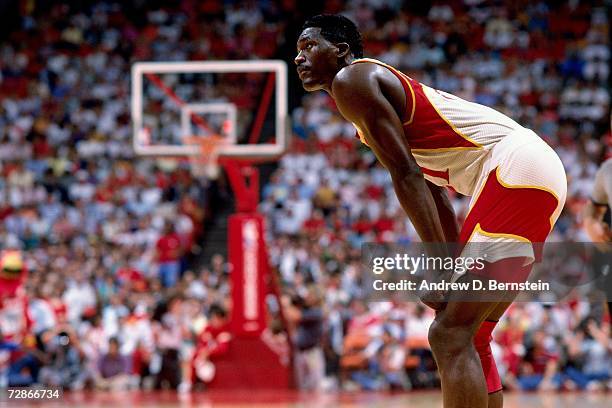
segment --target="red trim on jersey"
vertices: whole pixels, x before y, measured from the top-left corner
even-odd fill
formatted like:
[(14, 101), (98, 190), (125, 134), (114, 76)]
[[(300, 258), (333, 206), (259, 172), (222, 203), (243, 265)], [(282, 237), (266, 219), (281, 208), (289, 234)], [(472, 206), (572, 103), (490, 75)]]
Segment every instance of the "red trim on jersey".
[(557, 198), (549, 192), (540, 189), (527, 187), (513, 188), (504, 187), (497, 178), (496, 169), (490, 172), (486, 182), (480, 194), (468, 215), (461, 230), (459, 242), (466, 243), (479, 223), (481, 229), (491, 234), (510, 234), (525, 238), (533, 243), (543, 243), (551, 230), (550, 219), (558, 204)]
[(412, 149), (472, 148), (479, 148), (479, 146), (457, 133), (453, 128), (438, 112), (427, 97), (420, 83), (394, 68), (379, 61), (369, 59), (355, 60), (353, 63), (373, 63), (389, 69), (400, 81), (404, 90), (406, 102), (406, 121), (403, 125), (404, 133)]
[(420, 166), (421, 171), (425, 174), (430, 176), (435, 177), (442, 179), (444, 179), (448, 184), (449, 182), (449, 171), (447, 168), (445, 171), (441, 171), (429, 169), (425, 167)]
[(408, 77), (405, 78), (411, 83), (415, 96), (415, 103), (416, 107), (414, 120), (409, 124), (404, 124), (404, 133), (408, 136), (411, 149), (429, 149), (452, 148), (478, 148), (480, 147), (457, 133), (453, 128), (438, 112), (434, 107), (426, 95), (422, 85), (418, 82)]

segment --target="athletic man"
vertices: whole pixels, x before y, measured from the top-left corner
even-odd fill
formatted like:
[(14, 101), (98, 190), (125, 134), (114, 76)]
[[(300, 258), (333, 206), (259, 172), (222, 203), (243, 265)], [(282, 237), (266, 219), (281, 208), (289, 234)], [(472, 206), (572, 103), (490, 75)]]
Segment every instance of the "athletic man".
[[(609, 251), (612, 240), (612, 233), (608, 224), (604, 219), (607, 211), (609, 211), (612, 200), (612, 159), (608, 159), (601, 165), (596, 174), (590, 201), (585, 206), (583, 213), (583, 223), (585, 230), (591, 239), (600, 249), (604, 254)], [(612, 271), (608, 271), (604, 284), (604, 292), (608, 296), (612, 283)], [(608, 301), (608, 312), (612, 315), (612, 302)], [(600, 256), (602, 262), (605, 258), (605, 254), (602, 259)]]
[[(390, 173), (397, 196), (423, 242), (435, 243), (452, 242), (517, 243), (544, 242), (561, 211), (565, 201), (567, 185), (563, 166), (555, 152), (533, 132), (493, 109), (463, 100), (453, 95), (427, 87), (382, 62), (362, 58), (361, 35), (351, 21), (339, 15), (319, 15), (306, 22), (298, 39), (295, 63), (304, 88), (308, 91), (324, 90), (332, 96), (341, 114), (356, 127), (359, 138), (370, 147)], [(490, 349), (491, 333), (497, 321), (509, 305), (508, 301), (474, 302), (458, 302), (455, 293), (449, 293), (445, 302), (428, 302), (439, 311), (429, 333), (429, 339), (441, 376), (444, 406), (474, 408), (502, 406), (501, 383)], [(514, 278), (526, 278), (535, 255), (531, 245), (519, 245), (515, 251), (496, 251), (492, 245), (491, 267), (512, 272)], [(451, 187), (457, 192), (471, 197), (470, 209), (462, 229), (458, 231), (454, 214), (444, 188)], [(444, 255), (446, 245), (437, 245), (433, 255)], [(465, 274), (460, 280), (474, 279)]]

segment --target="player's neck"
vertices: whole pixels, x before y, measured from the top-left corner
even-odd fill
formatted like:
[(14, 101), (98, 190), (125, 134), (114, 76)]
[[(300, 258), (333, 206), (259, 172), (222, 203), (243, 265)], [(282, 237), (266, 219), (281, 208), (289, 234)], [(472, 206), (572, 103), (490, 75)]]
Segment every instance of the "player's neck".
[(346, 58), (343, 62), (338, 64), (338, 68), (331, 79), (322, 87), (322, 89), (333, 97), (333, 95), (331, 91), (334, 79), (335, 79), (337, 75), (341, 70), (347, 66), (348, 66), (355, 60), (351, 55), (350, 57), (346, 57)]

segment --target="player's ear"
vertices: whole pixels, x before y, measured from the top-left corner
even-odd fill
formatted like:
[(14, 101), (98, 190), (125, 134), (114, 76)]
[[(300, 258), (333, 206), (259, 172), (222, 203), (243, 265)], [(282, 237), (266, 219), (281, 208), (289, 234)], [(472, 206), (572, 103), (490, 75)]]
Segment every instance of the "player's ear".
[(337, 56), (337, 58), (343, 58), (347, 56), (350, 52), (350, 48), (349, 44), (345, 42), (341, 42), (336, 44), (337, 52), (336, 50)]

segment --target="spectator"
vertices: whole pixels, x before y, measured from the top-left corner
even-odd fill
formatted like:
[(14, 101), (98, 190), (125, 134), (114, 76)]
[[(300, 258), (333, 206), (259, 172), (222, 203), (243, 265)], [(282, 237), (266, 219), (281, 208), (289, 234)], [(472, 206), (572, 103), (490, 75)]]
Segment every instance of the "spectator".
[(336, 193), (331, 187), (328, 180), (323, 180), (319, 188), (316, 192), (314, 196), (314, 205), (318, 208), (322, 210), (325, 215), (329, 215), (336, 207), (336, 203), (337, 199)]
[(579, 330), (576, 334), (571, 333), (567, 338), (569, 359), (574, 363), (571, 367), (566, 368), (565, 373), (569, 380), (573, 381), (580, 389), (597, 390), (601, 390), (605, 389), (607, 381), (611, 378), (612, 364), (612, 355), (610, 352), (610, 347), (609, 324), (605, 324), (602, 328), (598, 327), (597, 323), (594, 319), (590, 318), (580, 323)]
[(231, 334), (227, 318), (227, 313), (223, 307), (217, 304), (212, 304), (209, 310), (209, 322), (198, 336), (195, 350), (191, 358), (190, 364), (186, 365), (183, 382), (179, 390), (185, 392), (190, 390), (194, 383), (201, 381), (206, 384), (210, 383), (215, 378), (215, 362), (223, 359), (228, 353), (231, 341)]
[(83, 362), (79, 339), (74, 331), (69, 326), (61, 326), (42, 334), (43, 342), (45, 352), (50, 356), (49, 363), (42, 367), (40, 373), (40, 379), (45, 384), (76, 390), (84, 388), (86, 381), (89, 380), (93, 373), (83, 370), (84, 367)]
[(13, 352), (7, 374), (8, 386), (27, 387), (37, 383), (39, 379), (39, 372), (44, 365), (49, 363), (48, 357), (43, 351), (39, 349), (38, 340), (32, 336), (27, 336), (24, 340), (21, 345), (12, 344), (9, 342), (5, 342), (5, 349), (7, 348)]
[(322, 386), (325, 372), (325, 362), (323, 352), (321, 347), (323, 331), (323, 311), (321, 307), (321, 300), (315, 288), (310, 288), (304, 298), (296, 297), (290, 301), (287, 297), (283, 300), (288, 318), (295, 326), (295, 366), (298, 386), (304, 390), (320, 390)]
[(163, 315), (162, 320), (155, 326), (155, 332), (157, 351), (161, 358), (161, 365), (155, 381), (155, 389), (161, 389), (166, 388), (177, 389), (181, 381), (180, 359), (179, 352), (181, 345), (181, 329), (176, 310), (178, 309), (180, 300), (176, 299), (170, 302), (169, 312)]
[(406, 352), (404, 347), (392, 333), (390, 327), (384, 327), (383, 332), (382, 339), (380, 347), (375, 356), (369, 363), (368, 372), (357, 372), (354, 377), (364, 390), (381, 390), (385, 389), (394, 390), (403, 390), (407, 388), (409, 384), (405, 371)]
[(95, 307), (95, 294), (93, 288), (80, 271), (75, 271), (73, 275), (74, 277), (68, 284), (68, 289), (63, 293), (62, 299), (67, 308), (69, 322), (77, 323), (81, 318), (83, 313), (87, 308)]
[(522, 366), (520, 374), (518, 378), (518, 384), (522, 390), (526, 391), (543, 390), (557, 390), (561, 385), (562, 381), (562, 377), (559, 371), (559, 356), (554, 352), (550, 350), (550, 346), (546, 346), (546, 333), (541, 330), (537, 330), (533, 333), (532, 344), (527, 350), (525, 361)]
[(156, 257), (159, 267), (159, 278), (164, 287), (174, 287), (179, 279), (180, 269), (180, 261), (183, 251), (180, 236), (175, 232), (174, 224), (170, 221), (166, 221), (164, 227), (163, 234), (158, 240), (156, 244)]
[(116, 337), (109, 340), (108, 352), (100, 358), (98, 365), (98, 370), (96, 382), (96, 387), (103, 390), (110, 390), (115, 391), (128, 389), (130, 386), (130, 373), (128, 359), (120, 354), (119, 340)]
[(0, 330), (0, 387), (7, 387), (9, 383), (9, 373), (10, 361), (12, 352), (19, 348), (18, 344), (10, 341), (7, 341)]

